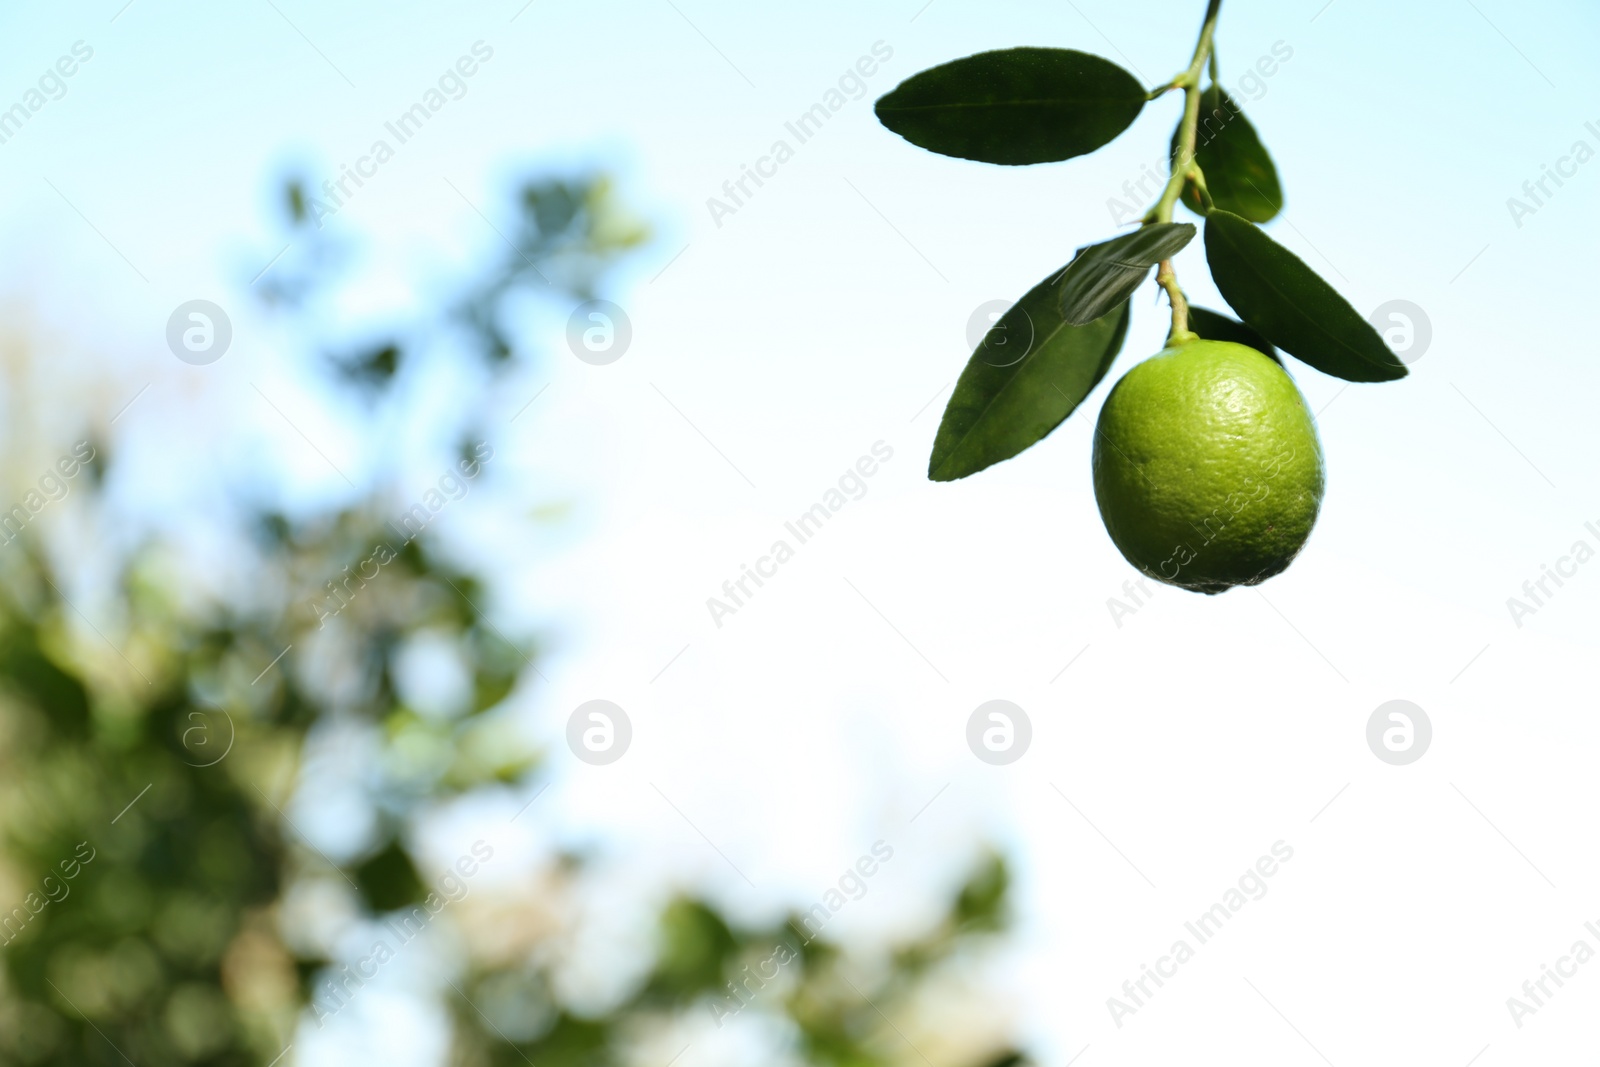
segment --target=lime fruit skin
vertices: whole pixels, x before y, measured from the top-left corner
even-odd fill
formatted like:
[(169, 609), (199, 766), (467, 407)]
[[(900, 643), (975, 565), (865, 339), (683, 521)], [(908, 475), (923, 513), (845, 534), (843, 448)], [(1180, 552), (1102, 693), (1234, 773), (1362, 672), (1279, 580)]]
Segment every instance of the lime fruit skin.
[(1325, 468), (1314, 420), (1295, 384), (1281, 367), (1255, 349), (1229, 342), (1195, 340), (1165, 350), (1132, 368), (1113, 388), (1100, 412), (1092, 460), (1096, 498), (1108, 533), (1125, 558), (1143, 573), (1165, 583), (1212, 595), (1237, 585), (1255, 585), (1285, 570), (1303, 547), (1316, 521), (1325, 489)]

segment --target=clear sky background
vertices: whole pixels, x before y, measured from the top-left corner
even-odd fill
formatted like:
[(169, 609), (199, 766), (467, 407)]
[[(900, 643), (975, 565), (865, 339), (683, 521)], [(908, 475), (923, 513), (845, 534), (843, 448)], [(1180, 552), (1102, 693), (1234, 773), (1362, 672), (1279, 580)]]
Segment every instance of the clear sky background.
[[(884, 938), (928, 915), (984, 838), (1014, 857), (1023, 938), (994, 975), (1045, 1063), (1134, 1064), (1198, 1056), (1308, 1063), (1521, 1062), (1592, 1054), (1600, 964), (1515, 1028), (1504, 1003), (1600, 918), (1600, 871), (1592, 841), (1600, 561), (1586, 565), (1518, 627), (1505, 602), (1581, 539), (1600, 550), (1593, 275), (1600, 159), (1587, 162), (1519, 225), (1506, 204), (1582, 141), (1600, 151), (1600, 104), (1588, 90), (1600, 10), (1572, 1), (1228, 0), (1218, 35), (1223, 82), (1234, 88), (1280, 41), (1293, 55), (1236, 94), (1278, 163), (1288, 206), (1268, 228), (1366, 313), (1393, 299), (1424, 309), (1432, 341), (1403, 383), (1351, 386), (1290, 363), (1319, 423), (1330, 481), (1321, 521), (1301, 559), (1270, 584), (1209, 599), (1167, 587), (1120, 621), (1106, 606), (1134, 576), (1100, 526), (1088, 470), (1092, 425), (1109, 382), (1041, 446), (959, 484), (929, 484), (925, 462), (976, 308), (1019, 295), (1115, 226), (1106, 201), (1162, 158), (1180, 104), (1162, 97), (1113, 145), (1084, 160), (1013, 170), (933, 157), (877, 126), (871, 101), (917, 70), (979, 50), (1030, 43), (1099, 52), (1154, 86), (1187, 64), (1204, 4), (1196, 2), (736, 4), (710, 0), (432, 5), (249, 0), (222, 6), (100, 1), (0, 13), (0, 106), (16, 101), (79, 40), (94, 54), (0, 151), (7, 314), (50, 341), (63, 372), (47, 420), (62, 431), (118, 413), (119, 496), (146, 525), (181, 530), (242, 486), (305, 506), (350, 492), (317, 448), (358, 482), (400, 470), (420, 494), (444, 467), (446, 442), (420, 434), (366, 438), (309, 353), (259, 313), (250, 284), (283, 248), (273, 195), (286, 172), (334, 177), (480, 40), (493, 59), (325, 225), (354, 248), (363, 278), (326, 325), (355, 339), (498, 249), (514, 176), (604, 167), (656, 235), (604, 294), (627, 309), (634, 342), (608, 367), (574, 359), (554, 314), (518, 381), (497, 398), (494, 475), (446, 532), (506, 582), (502, 617), (550, 638), (549, 681), (522, 694), (530, 730), (551, 745), (557, 784), (538, 833), (549, 842), (598, 841), (616, 870), (706, 885), (740, 915), (813, 902), (877, 838), (897, 857), (838, 921), (839, 937)], [(1105, 1003), (1281, 839), (1295, 854), (1220, 936), (1119, 1029)], [(894, 451), (866, 489), (720, 629), (704, 604), (879, 441)], [(879, 42), (892, 52), (863, 90), (732, 215), (715, 221), (706, 205)], [(634, 720), (634, 748), (609, 768), (567, 759), (560, 740), (571, 708), (593, 697), (618, 701)], [(229, 309), (236, 340), (222, 362), (194, 368), (171, 358), (162, 334), (174, 306), (202, 296)], [(1016, 701), (1033, 721), (1032, 749), (1007, 768), (980, 764), (963, 739), (972, 709), (995, 697)], [(1414, 766), (1389, 767), (1366, 748), (1367, 718), (1390, 699), (1414, 700), (1432, 718), (1433, 746)], [(1161, 345), (1167, 316), (1152, 283), (1134, 296), (1134, 325), (1114, 376)], [(1221, 309), (1197, 241), (1176, 263), (1192, 301)], [(566, 517), (535, 529), (504, 517), (557, 505)], [(708, 1037), (682, 1067), (733, 1056)], [(47, 464), (57, 440), (12, 441)], [(391, 1062), (431, 1062), (415, 1040)], [(289, 412), (316, 450), (261, 399)]]

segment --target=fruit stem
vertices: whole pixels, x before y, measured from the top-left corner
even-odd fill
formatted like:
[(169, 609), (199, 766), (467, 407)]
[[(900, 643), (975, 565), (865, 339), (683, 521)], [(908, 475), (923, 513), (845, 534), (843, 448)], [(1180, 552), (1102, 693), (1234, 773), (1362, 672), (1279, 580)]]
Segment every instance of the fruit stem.
[[(1187, 180), (1193, 180), (1202, 200), (1202, 206), (1209, 209), (1211, 205), (1203, 175), (1195, 161), (1195, 157), (1201, 94), (1200, 82), (1208, 60), (1214, 58), (1214, 34), (1222, 0), (1209, 0), (1204, 21), (1191, 62), (1186, 70), (1173, 79), (1169, 86), (1184, 90), (1184, 111), (1172, 157), (1170, 177), (1158, 201), (1142, 220), (1143, 225), (1170, 223), (1175, 206)], [(1169, 260), (1163, 260), (1158, 269), (1157, 280), (1168, 293), (1172, 311), (1172, 326), (1168, 341), (1169, 345), (1194, 338), (1188, 327), (1188, 307)]]
[(1172, 327), (1166, 342), (1167, 347), (1174, 347), (1199, 339), (1187, 328), (1188, 308), (1186, 299), (1179, 285), (1170, 259), (1160, 261), (1157, 273), (1157, 281), (1167, 292), (1172, 310)]

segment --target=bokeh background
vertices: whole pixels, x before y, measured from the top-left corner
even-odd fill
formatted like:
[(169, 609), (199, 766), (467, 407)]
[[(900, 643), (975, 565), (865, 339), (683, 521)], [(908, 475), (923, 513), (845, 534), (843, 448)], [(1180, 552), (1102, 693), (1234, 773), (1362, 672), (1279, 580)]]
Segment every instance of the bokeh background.
[[(1227, 2), (1218, 36), (1221, 74), (1277, 159), (1288, 207), (1270, 229), (1366, 313), (1397, 300), (1421, 309), (1394, 336), (1413, 364), (1403, 383), (1353, 387), (1292, 365), (1322, 430), (1330, 486), (1319, 528), (1294, 568), (1257, 591), (1140, 594), (1097, 519), (1089, 476), (1091, 427), (1105, 388), (1038, 448), (960, 484), (927, 483), (923, 464), (974, 323), (1118, 227), (1109, 201), (1161, 161), (1179, 103), (1167, 96), (1094, 157), (1013, 171), (929, 156), (877, 127), (871, 101), (920, 68), (983, 49), (1033, 43), (1096, 51), (1156, 85), (1188, 62), (1203, 4), (1102, 2), (741, 5), (704, 0), (419, 4), (110, 0), (0, 12), (0, 108), (44, 98), (0, 143), (3, 507), (25, 509), (0, 543), (0, 1034), (0, 1062), (23, 1064), (926, 1064), (1144, 1064), (1166, 1059), (1485, 1064), (1590, 1056), (1600, 980), (1581, 967), (1520, 1016), (1506, 1003), (1583, 941), (1599, 949), (1593, 660), (1600, 567), (1582, 564), (1524, 615), (1507, 606), (1580, 541), (1600, 551), (1591, 265), (1600, 163), (1527, 193), (1564, 156), (1600, 151), (1600, 111), (1584, 90), (1600, 14), (1578, 2)], [(719, 626), (706, 605), (876, 445), (879, 468), (825, 529)], [(966, 742), (973, 709), (998, 698), (1024, 709), (1032, 741), (1014, 763), (987, 765)], [(1421, 759), (1395, 767), (1368, 749), (1368, 719), (1397, 698), (1423, 709), (1433, 734)], [(227, 351), (203, 366), (174, 358), (168, 319), (188, 301), (211, 300), (232, 324)], [(620, 307), (630, 336), (610, 363), (579, 359), (568, 321), (591, 298)], [(612, 763), (587, 762), (568, 724), (593, 699), (622, 708), (632, 736)], [(1140, 292), (1120, 369), (1159, 347), (1167, 319), (1153, 284)], [(707, 205), (782, 138), (795, 153), (729, 214)], [(784, 126), (841, 87), (850, 99), (803, 145)], [(1176, 263), (1191, 300), (1221, 308), (1196, 243)], [(1203, 946), (1186, 927), (1236, 888), (1247, 900)], [(351, 195), (325, 193), (381, 139), (395, 150)], [(1197, 951), (1162, 985), (1124, 992), (1183, 938)], [(448, 99), (404, 144), (386, 128), (433, 89)], [(1260, 858), (1289, 851), (1271, 878), (1240, 883)], [(877, 71), (840, 85), (864, 55)]]

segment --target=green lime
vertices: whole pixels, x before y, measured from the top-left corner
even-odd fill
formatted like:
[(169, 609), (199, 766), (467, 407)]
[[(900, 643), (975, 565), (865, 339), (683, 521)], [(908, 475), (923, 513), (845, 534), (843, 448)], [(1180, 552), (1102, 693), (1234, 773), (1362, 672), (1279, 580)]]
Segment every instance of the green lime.
[(1325, 480), (1321, 450), (1312, 417), (1298, 389), (1280, 366), (1253, 348), (1229, 342), (1195, 340), (1167, 349), (1132, 368), (1113, 388), (1100, 413), (1092, 458), (1096, 497), (1109, 535), (1127, 560), (1148, 576), (1186, 589), (1215, 594), (1236, 585), (1254, 585), (1285, 570), (1309, 537), (1323, 497)]

